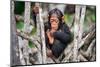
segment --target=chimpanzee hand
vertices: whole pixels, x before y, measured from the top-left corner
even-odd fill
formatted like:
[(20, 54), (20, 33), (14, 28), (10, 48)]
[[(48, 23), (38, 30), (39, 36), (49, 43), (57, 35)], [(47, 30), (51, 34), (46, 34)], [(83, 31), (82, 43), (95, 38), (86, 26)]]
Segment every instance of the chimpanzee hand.
[(53, 30), (51, 31), (47, 30), (46, 34), (47, 34), (49, 41), (50, 44), (53, 44), (54, 40), (54, 37), (52, 35), (54, 31)]

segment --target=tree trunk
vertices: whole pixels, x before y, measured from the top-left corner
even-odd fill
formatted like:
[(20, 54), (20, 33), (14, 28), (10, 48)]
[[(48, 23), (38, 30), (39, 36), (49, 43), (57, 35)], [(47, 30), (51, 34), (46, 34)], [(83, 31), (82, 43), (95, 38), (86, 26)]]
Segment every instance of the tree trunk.
[[(37, 37), (40, 42), (40, 44), (36, 46), (40, 49), (39, 50), (37, 54), (38, 58), (38, 63), (36, 64), (42, 64), (42, 60), (43, 60), (42, 56), (42, 52), (41, 45), (42, 47), (40, 39), (41, 36), (40, 33), (40, 24), (41, 22), (39, 20), (39, 15), (38, 13), (36, 17), (37, 25), (37, 36), (36, 34)], [(39, 4), (38, 2), (37, 4)]]
[(46, 62), (46, 45), (45, 38), (44, 25), (42, 17), (42, 10), (43, 9), (39, 8), (39, 18), (40, 30), (41, 39), (42, 45), (41, 44), (42, 48), (42, 58), (43, 60), (42, 61), (44, 65)]
[(25, 59), (24, 61), (23, 51), (21, 49), (23, 48), (24, 44), (22, 43), (24, 43), (21, 37), (19, 35), (18, 38), (19, 48), (19, 52), (20, 56), (19, 54), (20, 58), (20, 61), (22, 65), (25, 65)]
[(11, 1), (11, 66), (16, 65), (20, 65), (20, 62), (18, 48), (19, 50), (18, 45), (18, 41), (16, 33), (16, 23), (14, 13), (14, 1)]
[(25, 33), (29, 33), (30, 31), (29, 26), (30, 28), (29, 24), (30, 26), (30, 9), (31, 3), (27, 1), (26, 3), (25, 1), (25, 6), (24, 19), (24, 23), (25, 23), (24, 27), (24, 31)]
[[(26, 3), (25, 1), (25, 6), (24, 19), (24, 24), (25, 22), (24, 28), (24, 32), (28, 34), (30, 33), (30, 27), (29, 29), (30, 25), (30, 9), (31, 3), (27, 1)], [(23, 56), (24, 54), (24, 58), (26, 62), (26, 64), (31, 64), (29, 63), (29, 59), (28, 46), (28, 42), (30, 41), (27, 40), (22, 41), (24, 42), (23, 51), (24, 51)]]
[(86, 9), (86, 6), (81, 6), (81, 12), (80, 16), (81, 14), (79, 25), (79, 31), (80, 29), (79, 34), (79, 38), (80, 42), (79, 43), (82, 41), (82, 37), (83, 31), (84, 21)]
[(74, 58), (73, 56), (73, 61), (76, 62), (78, 61), (78, 50), (79, 38), (79, 30), (80, 32), (79, 27), (80, 14), (81, 7), (78, 5), (75, 7), (75, 16), (74, 29), (74, 40), (73, 44), (74, 42), (73, 54)]
[(78, 49), (80, 44), (82, 40), (83, 28), (84, 18), (85, 16), (86, 6), (81, 6), (77, 5), (75, 9), (75, 17), (74, 30), (74, 56), (73, 60), (75, 61), (79, 61), (78, 55), (79, 55)]

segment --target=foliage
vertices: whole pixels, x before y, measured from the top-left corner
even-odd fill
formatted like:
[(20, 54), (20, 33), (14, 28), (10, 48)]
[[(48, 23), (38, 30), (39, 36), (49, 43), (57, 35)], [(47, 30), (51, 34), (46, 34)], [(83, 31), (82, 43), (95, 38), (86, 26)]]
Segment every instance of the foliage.
[(21, 32), (24, 27), (24, 22), (20, 21), (15, 23), (17, 24), (16, 25), (17, 29), (21, 30)]
[(30, 34), (30, 35), (34, 35), (36, 32), (36, 28), (33, 28)]
[(30, 48), (34, 48), (35, 46), (30, 40), (29, 42), (29, 46)]

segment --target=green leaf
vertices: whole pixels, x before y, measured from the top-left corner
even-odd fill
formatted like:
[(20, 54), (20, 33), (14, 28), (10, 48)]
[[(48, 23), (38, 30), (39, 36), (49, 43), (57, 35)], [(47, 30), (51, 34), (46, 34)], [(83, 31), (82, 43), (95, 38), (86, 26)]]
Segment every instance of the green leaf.
[(30, 34), (33, 35), (36, 33), (36, 28), (33, 28)]
[(29, 46), (30, 48), (34, 48), (35, 46), (30, 40), (29, 42)]
[(17, 29), (23, 30), (22, 29), (24, 28), (24, 22), (20, 21), (15, 23), (17, 24), (16, 25)]

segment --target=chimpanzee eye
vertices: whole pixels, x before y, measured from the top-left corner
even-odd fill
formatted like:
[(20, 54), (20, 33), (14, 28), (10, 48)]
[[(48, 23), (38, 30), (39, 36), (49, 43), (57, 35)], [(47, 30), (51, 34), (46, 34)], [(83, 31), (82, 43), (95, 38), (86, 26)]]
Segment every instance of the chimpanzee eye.
[(53, 22), (55, 20), (50, 20), (50, 22)]
[(53, 22), (59, 23), (59, 20), (57, 19), (50, 19), (51, 24)]
[(56, 23), (59, 23), (59, 20), (55, 20)]

